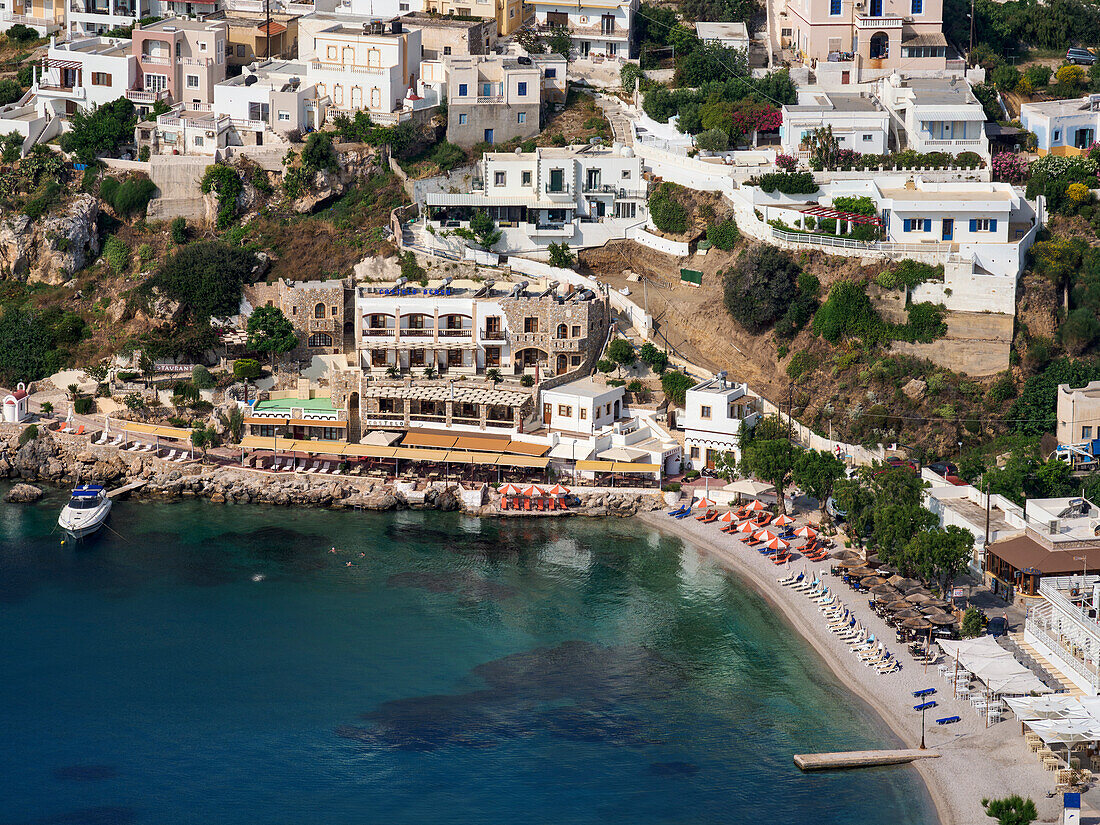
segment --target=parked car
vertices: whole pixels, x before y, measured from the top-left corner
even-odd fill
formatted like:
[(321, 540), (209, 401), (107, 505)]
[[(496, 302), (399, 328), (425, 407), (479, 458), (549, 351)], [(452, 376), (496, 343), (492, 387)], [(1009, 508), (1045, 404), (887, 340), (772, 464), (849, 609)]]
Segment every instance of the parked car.
[(953, 476), (957, 475), (957, 466), (950, 462), (935, 462), (927, 465), (930, 470), (944, 477)]
[(1067, 62), (1074, 64), (1091, 66), (1097, 62), (1097, 55), (1088, 49), (1080, 48), (1068, 48), (1066, 55)]
[(833, 518), (838, 521), (846, 521), (847, 512), (838, 509), (835, 499), (830, 496), (826, 502), (826, 512)]
[(993, 617), (988, 620), (986, 631), (987, 635), (997, 637), (1006, 635), (1008, 631), (1007, 619), (1003, 617)]

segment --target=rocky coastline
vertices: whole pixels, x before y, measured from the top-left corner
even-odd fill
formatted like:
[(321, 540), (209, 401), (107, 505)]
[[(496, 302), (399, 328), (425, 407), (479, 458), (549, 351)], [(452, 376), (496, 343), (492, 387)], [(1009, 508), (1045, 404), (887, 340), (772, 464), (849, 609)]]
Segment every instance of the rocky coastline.
[(498, 494), (490, 486), (440, 482), (432, 483), (390, 482), (366, 477), (287, 473), (277, 474), (246, 467), (190, 461), (181, 465), (143, 453), (131, 453), (112, 446), (91, 444), (84, 438), (40, 430), (37, 436), (19, 445), (21, 428), (5, 426), (0, 432), (0, 477), (23, 483), (10, 502), (34, 501), (32, 481), (71, 486), (94, 482), (115, 488), (141, 481), (145, 484), (128, 495), (154, 499), (205, 498), (214, 503), (262, 504), (368, 510), (428, 509), (463, 512), (480, 516), (533, 516), (556, 517), (570, 515), (627, 517), (664, 506), (662, 495), (656, 491), (643, 493), (575, 490), (581, 504), (566, 511), (537, 512), (500, 510)]

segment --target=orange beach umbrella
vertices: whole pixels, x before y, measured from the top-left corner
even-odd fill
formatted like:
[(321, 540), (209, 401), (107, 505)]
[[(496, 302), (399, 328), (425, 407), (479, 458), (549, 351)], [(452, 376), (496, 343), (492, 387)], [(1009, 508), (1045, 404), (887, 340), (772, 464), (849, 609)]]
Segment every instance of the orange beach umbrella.
[(570, 489), (560, 484), (557, 484), (549, 491), (551, 495), (556, 496), (564, 496), (570, 493)]
[(794, 520), (785, 514), (781, 515), (773, 521), (773, 524), (781, 527), (789, 525), (794, 523)]
[(702, 509), (709, 508), (715, 506), (715, 502), (704, 497), (696, 502), (694, 506)]
[(764, 505), (758, 500), (755, 499), (744, 507), (744, 512), (749, 513), (749, 512), (756, 513), (760, 512), (766, 509)]
[(795, 536), (803, 538), (814, 538), (818, 535), (815, 530), (808, 526), (804, 526), (793, 532)]
[(737, 517), (734, 511), (727, 511), (717, 520), (727, 523), (731, 523), (737, 520)]
[(532, 484), (522, 491), (525, 497), (537, 498), (545, 496), (546, 494), (540, 487)]
[(517, 496), (521, 495), (521, 490), (513, 484), (506, 484), (499, 491), (502, 496)]

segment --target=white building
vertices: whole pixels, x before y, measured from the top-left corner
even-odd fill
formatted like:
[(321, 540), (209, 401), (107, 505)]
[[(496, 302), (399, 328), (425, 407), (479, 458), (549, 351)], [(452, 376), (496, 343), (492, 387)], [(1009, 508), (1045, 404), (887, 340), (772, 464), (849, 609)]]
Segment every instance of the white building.
[(254, 67), (244, 67), (242, 74), (218, 83), (214, 90), (214, 111), (221, 115), (228, 115), (238, 127), (238, 136), (244, 145), (263, 145), (265, 132), (283, 136), (293, 130), (303, 131), (318, 129), (324, 122), (324, 101), (319, 101), (315, 84), (309, 82), (305, 64), (285, 61), (271, 60)]
[(863, 154), (886, 154), (888, 147), (890, 128), (890, 116), (875, 97), (860, 93), (844, 93), (807, 90), (798, 92), (797, 104), (782, 106), (783, 120), (780, 130), (781, 147), (784, 153), (796, 156), (809, 150), (806, 141), (815, 130), (829, 126), (840, 147)]
[(955, 485), (927, 468), (922, 468), (920, 477), (931, 485), (922, 492), (923, 506), (936, 515), (942, 528), (953, 525), (970, 532), (974, 537), (974, 551), (973, 566), (979, 573), (983, 569), (985, 545), (990, 543), (1022, 535), (1026, 525), (1025, 510), (999, 494), (987, 495), (970, 484)]
[(547, 430), (572, 435), (590, 436), (611, 425), (628, 415), (624, 387), (613, 387), (598, 383), (590, 378), (583, 378), (542, 392), (542, 423)]
[(67, 16), (68, 30), (70, 38), (100, 35), (117, 28), (131, 26), (139, 20), (154, 15), (154, 7), (163, 7), (165, 3), (155, 0), (71, 0)]
[(746, 23), (742, 22), (696, 22), (695, 27), (698, 38), (705, 43), (714, 43), (726, 48), (731, 48), (744, 52), (747, 58), (749, 47), (749, 35)]
[(1036, 134), (1039, 154), (1072, 155), (1083, 154), (1096, 141), (1096, 137), (1100, 132), (1100, 94), (1093, 94), (1082, 98), (1023, 103), (1020, 109), (1020, 118), (1023, 128)]
[(29, 417), (29, 397), (24, 383), (20, 382), (14, 392), (3, 398), (3, 422), (8, 423), (20, 423)]
[(405, 30), (399, 21), (366, 23), (356, 26), (338, 23), (324, 27), (311, 37), (303, 21), (299, 22), (300, 59), (308, 66), (309, 82), (315, 84), (318, 97), (329, 97), (332, 109), (349, 113), (366, 109), (380, 124), (396, 123), (410, 92), (416, 88), (420, 61), (421, 34), (419, 30)]
[(482, 179), (475, 180), (472, 193), (428, 192), (425, 197), (428, 224), (436, 233), (427, 235), (430, 243), (444, 249), (454, 246), (442, 233), (451, 225), (466, 225), (474, 211), (485, 210), (499, 224), (503, 237), (494, 250), (514, 252), (546, 249), (551, 242), (568, 244), (572, 247), (599, 246), (614, 238), (625, 238), (631, 228), (643, 226), (647, 218), (647, 185), (642, 175), (642, 162), (629, 147), (575, 146), (559, 148), (539, 148), (529, 153), (485, 153), (481, 165)]
[[(1039, 586), (1040, 601), (1028, 607), (1024, 639), (1087, 696), (1100, 695), (1100, 575), (1078, 575), (1044, 576)], [(1090, 548), (1089, 556), (1095, 555), (1095, 548)]]
[(534, 0), (526, 4), (534, 8), (536, 24), (544, 33), (560, 26), (568, 29), (578, 56), (582, 58), (599, 55), (606, 57), (625, 58), (633, 56), (631, 34), (634, 14), (638, 5), (637, 0), (578, 0), (576, 4), (554, 0)]
[(905, 138), (906, 148), (921, 152), (944, 152), (952, 155), (971, 150), (986, 158), (990, 156), (989, 143), (984, 127), (986, 120), (985, 112), (966, 80), (955, 78), (905, 78), (896, 72), (879, 80), (879, 98), (892, 117), (893, 125)]
[(712, 468), (720, 454), (731, 452), (739, 461), (741, 453), (740, 435), (743, 427), (752, 428), (759, 418), (758, 399), (749, 394), (747, 385), (727, 381), (723, 373), (711, 379), (703, 381), (688, 390), (685, 399), (685, 410), (680, 422), (685, 432), (685, 446), (688, 462), (693, 469)]
[(78, 110), (89, 110), (126, 96), (135, 89), (138, 72), (137, 61), (132, 52), (132, 42), (128, 39), (95, 37), (76, 39), (59, 45), (53, 37), (37, 73), (37, 83), (34, 88), (37, 109), (43, 116), (62, 117), (74, 114)]

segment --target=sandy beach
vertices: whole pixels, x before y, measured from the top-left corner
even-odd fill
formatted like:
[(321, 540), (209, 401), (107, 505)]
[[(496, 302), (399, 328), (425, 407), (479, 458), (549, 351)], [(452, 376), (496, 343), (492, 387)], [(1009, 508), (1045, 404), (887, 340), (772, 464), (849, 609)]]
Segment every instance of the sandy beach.
[[(829, 562), (813, 563), (800, 558), (790, 564), (790, 571), (819, 572), (869, 631), (886, 640), (888, 648), (903, 664), (900, 672), (883, 676), (862, 663), (836, 635), (829, 631), (818, 605), (801, 593), (779, 585), (776, 580), (787, 572), (753, 549), (720, 532), (716, 524), (703, 525), (692, 517), (675, 521), (660, 511), (638, 515), (645, 523), (677, 537), (712, 557), (758, 590), (817, 651), (840, 680), (878, 714), (908, 748), (920, 746), (921, 717), (911, 709), (917, 702), (911, 692), (929, 687), (936, 687), (938, 707), (927, 716), (926, 745), (940, 753), (942, 757), (914, 762), (926, 783), (943, 825), (987, 825), (991, 822), (981, 806), (981, 799), (1020, 794), (1036, 801), (1041, 821), (1054, 821), (1060, 814), (1060, 799), (1047, 799), (1055, 784), (1054, 775), (1046, 771), (1024, 744), (1019, 725), (1009, 712), (1005, 720), (988, 728), (967, 700), (955, 699), (934, 665), (926, 670), (914, 662), (902, 645), (894, 641), (895, 633), (868, 606), (866, 596), (854, 593), (836, 577), (828, 576)], [(963, 721), (949, 726), (936, 726), (935, 718), (959, 715)]]

